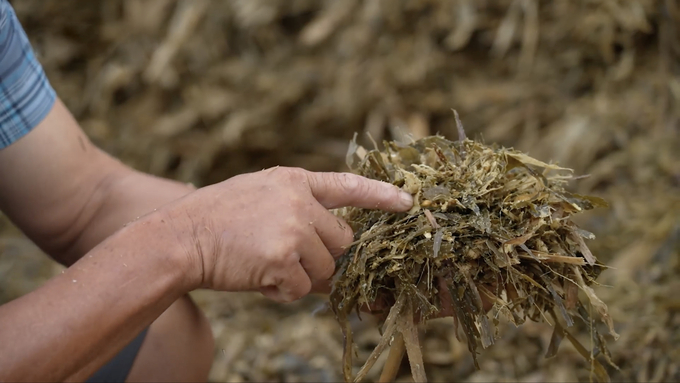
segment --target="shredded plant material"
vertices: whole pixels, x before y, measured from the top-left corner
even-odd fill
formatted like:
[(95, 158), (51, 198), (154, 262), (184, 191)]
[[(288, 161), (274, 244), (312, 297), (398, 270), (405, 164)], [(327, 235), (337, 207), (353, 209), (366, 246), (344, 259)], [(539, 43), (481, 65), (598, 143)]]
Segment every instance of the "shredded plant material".
[[(138, 170), (202, 186), (239, 174), (279, 165), (318, 171), (344, 171), (348, 140), (359, 130), (359, 144), (372, 149), (368, 134), (378, 142), (399, 140), (403, 132), (421, 138), (438, 132), (451, 139), (457, 136), (450, 109), (454, 104), (463, 118), (468, 136), (517, 149), (545, 162), (552, 160), (590, 177), (569, 182), (569, 191), (603, 197), (612, 206), (575, 215), (578, 226), (597, 234), (597, 240), (585, 240), (597, 259), (608, 266), (591, 286), (607, 306), (621, 336), (616, 343), (605, 333), (617, 369), (608, 365), (590, 341), (590, 328), (580, 320), (567, 329), (601, 361), (614, 382), (680, 381), (680, 228), (680, 27), (680, 3), (664, 0), (457, 1), (445, 0), (364, 1), (258, 0), (206, 1), (194, 0), (20, 0), (12, 3), (55, 90), (97, 145)], [(217, 345), (210, 382), (336, 382), (341, 379), (342, 336), (333, 313), (318, 309), (322, 298), (309, 297), (294, 305), (274, 305), (257, 294), (227, 294), (201, 290), (191, 294), (210, 318)], [(545, 359), (554, 327), (529, 321), (517, 328), (499, 315), (499, 339), (478, 355), (478, 371), (465, 343), (456, 341), (453, 318), (429, 320), (421, 326), (420, 339), (427, 377), (432, 381), (517, 382), (590, 381), (590, 364), (565, 340), (557, 357)], [(0, 216), (0, 302), (6, 302), (32, 290), (62, 271)], [(355, 375), (379, 342), (376, 316), (349, 317), (353, 332)], [(379, 381), (386, 359), (383, 354), (363, 381)], [(400, 365), (396, 381), (411, 381), (406, 363)]]
[[(428, 136), (406, 145), (395, 142), (385, 142), (385, 151), (367, 151), (353, 143), (348, 154), (348, 165), (361, 175), (391, 183), (414, 195), (414, 207), (407, 213), (397, 214), (349, 207), (341, 212), (355, 231), (355, 242), (339, 263), (339, 273), (331, 295), (331, 304), (345, 336), (343, 370), (345, 381), (362, 380), (384, 350), (395, 339), (403, 340), (415, 382), (426, 380), (416, 323), (450, 311), (457, 329), (461, 328), (478, 369), (476, 357), (479, 347), (488, 348), (499, 336), (497, 326), (501, 317), (519, 326), (527, 320), (549, 323), (555, 328), (547, 356), (554, 356), (561, 340), (566, 337), (591, 364), (595, 379), (609, 381), (605, 368), (565, 329), (582, 320), (591, 330), (593, 344), (610, 361), (606, 345), (588, 312), (594, 311), (613, 336), (617, 337), (606, 306), (590, 287), (604, 267), (589, 250), (584, 239), (593, 239), (595, 235), (577, 227), (571, 220), (572, 215), (607, 204), (603, 199), (570, 193), (565, 188), (572, 176), (572, 170), (542, 162), (513, 149), (486, 145), (466, 138), (456, 114), (460, 139), (454, 143), (440, 136)], [(364, 304), (370, 306), (379, 301), (390, 309), (384, 321), (382, 339), (354, 379), (352, 371), (353, 340), (347, 315)], [(583, 292), (584, 300), (579, 299), (579, 291)]]

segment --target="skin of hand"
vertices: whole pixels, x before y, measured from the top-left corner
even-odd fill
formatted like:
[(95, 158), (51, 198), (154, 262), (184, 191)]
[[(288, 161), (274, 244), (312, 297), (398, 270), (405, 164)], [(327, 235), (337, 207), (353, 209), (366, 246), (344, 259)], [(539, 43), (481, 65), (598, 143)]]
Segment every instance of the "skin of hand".
[[(83, 381), (135, 335), (140, 319), (120, 310), (112, 314), (110, 305), (98, 314), (99, 307), (93, 304), (83, 305), (89, 298), (102, 299), (102, 295), (114, 290), (118, 296), (135, 295), (127, 304), (145, 306), (144, 320), (163, 314), (149, 326), (149, 332), (137, 358), (145, 362), (134, 364), (130, 377), (144, 377), (163, 380), (206, 381), (209, 368), (214, 346), (209, 323), (187, 294), (180, 297), (163, 313), (145, 297), (157, 292), (151, 274), (144, 270), (154, 260), (140, 241), (132, 241), (128, 235), (127, 242), (116, 245), (117, 253), (125, 252), (131, 241), (140, 255), (132, 262), (122, 262), (136, 269), (125, 268), (123, 273), (112, 267), (104, 269), (90, 265), (84, 277), (75, 266), (57, 278), (78, 286), (91, 278), (100, 286), (90, 286), (85, 297), (79, 295), (82, 291), (68, 291), (69, 285), (51, 281), (38, 291), (0, 307), (0, 322), (4, 328), (12, 328), (12, 332), (0, 332), (0, 344), (12, 345), (12, 353), (5, 353), (0, 346), (0, 354), (17, 358), (14, 363), (0, 357), (0, 380), (43, 379), (51, 375), (56, 380), (65, 380), (60, 370), (69, 371), (68, 381)], [(101, 264), (101, 249), (92, 249), (134, 219), (195, 190), (193, 186), (135, 171), (95, 147), (85, 135), (61, 101), (57, 100), (47, 117), (28, 134), (0, 152), (0, 209), (30, 238), (50, 256), (63, 265), (71, 266), (88, 253), (88, 263)], [(46, 365), (36, 369), (30, 358), (35, 357), (40, 360), (41, 353), (38, 347), (43, 345), (57, 351), (51, 355), (58, 367)], [(123, 330), (102, 320), (98, 315), (125, 322), (127, 328)], [(44, 333), (34, 330), (45, 316), (52, 318)], [(148, 281), (136, 290), (130, 278), (142, 276)], [(110, 331), (116, 334), (116, 341), (99, 342)], [(78, 347), (77, 351), (57, 352), (70, 346), (69, 337)], [(42, 345), (27, 341), (24, 336), (41, 338)], [(89, 321), (97, 327), (96, 335), (88, 334)], [(81, 352), (93, 357), (85, 363), (78, 357)], [(57, 347), (49, 340), (53, 332), (59, 338)], [(65, 326), (78, 330), (69, 336)], [(80, 322), (94, 311), (96, 316)], [(22, 325), (30, 326), (26, 332), (22, 332)], [(79, 274), (70, 280), (65, 276)], [(164, 291), (163, 302), (169, 297)], [(157, 252), (163, 248), (156, 245)]]
[(333, 208), (348, 206), (395, 211), (407, 211), (412, 205), (412, 197), (392, 185), (346, 173), (315, 173), (296, 168), (277, 167), (258, 172), (241, 175), (215, 185), (200, 189), (158, 211), (177, 240), (177, 246), (183, 250), (193, 270), (197, 287), (226, 291), (258, 291), (275, 301), (288, 302), (298, 299), (312, 291), (312, 286), (325, 284), (335, 271), (335, 260), (353, 240), (353, 234), (347, 222), (327, 211)]
[[(0, 152), (0, 179), (5, 180), (0, 188), (0, 208), (33, 240), (49, 254), (70, 267), (33, 292), (0, 306), (0, 325), (13, 331), (0, 331), (0, 381), (79, 380), (86, 378), (179, 299), (185, 299), (187, 292), (199, 287), (237, 291), (258, 290), (278, 301), (291, 301), (309, 292), (311, 282), (327, 287), (326, 279), (333, 271), (332, 257), (339, 255), (353, 237), (346, 224), (331, 214), (327, 209), (347, 205), (398, 211), (408, 210), (412, 203), (410, 196), (402, 194), (396, 187), (349, 174), (312, 173), (299, 169), (278, 168), (240, 176), (193, 192), (185, 185), (133, 171), (92, 145), (59, 100), (46, 119), (29, 134)], [(126, 222), (139, 215), (143, 216), (120, 228)]]

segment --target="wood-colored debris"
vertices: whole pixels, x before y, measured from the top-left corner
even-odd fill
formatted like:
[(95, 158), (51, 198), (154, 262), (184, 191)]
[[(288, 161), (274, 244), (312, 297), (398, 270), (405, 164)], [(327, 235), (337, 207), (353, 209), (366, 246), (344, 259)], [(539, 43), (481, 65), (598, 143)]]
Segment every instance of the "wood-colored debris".
[[(352, 381), (352, 330), (347, 319), (352, 310), (380, 302), (388, 314), (383, 325), (382, 338), (356, 377), (356, 381), (361, 381), (388, 344), (397, 336), (404, 341), (415, 381), (424, 381), (425, 372), (414, 318), (424, 320), (449, 312), (453, 319), (456, 336), (460, 327), (477, 368), (477, 347), (490, 347), (499, 336), (497, 325), (503, 318), (517, 326), (528, 320), (551, 323), (555, 331), (547, 354), (554, 356), (565, 335), (591, 364), (598, 381), (609, 381), (606, 371), (578, 341), (565, 331), (580, 320), (591, 329), (591, 340), (610, 362), (611, 357), (590, 313), (604, 322), (612, 335), (617, 336), (606, 306), (589, 287), (603, 268), (588, 248), (583, 238), (594, 239), (594, 235), (577, 227), (572, 220), (573, 215), (606, 204), (602, 199), (569, 193), (565, 187), (572, 177), (572, 170), (542, 162), (515, 150), (486, 145), (467, 139), (459, 121), (459, 141), (453, 142), (439, 136), (424, 137), (407, 145), (387, 141), (385, 151), (373, 150), (367, 153), (355, 144), (351, 145), (348, 161), (361, 157), (355, 171), (364, 176), (397, 185), (414, 196), (414, 207), (406, 214), (396, 214), (357, 208), (347, 208), (341, 213), (355, 231), (355, 242), (338, 264), (339, 275), (334, 283), (331, 301), (345, 338), (344, 369), (346, 381)], [(483, 301), (492, 305), (488, 314)], [(584, 302), (578, 296), (579, 290), (584, 292)]]
[[(453, 139), (459, 135), (451, 108), (458, 110), (471, 140), (511, 147), (545, 163), (559, 163), (574, 169), (577, 176), (565, 188), (573, 193), (603, 197), (611, 207), (584, 211), (571, 217), (577, 226), (598, 236), (594, 241), (580, 236), (566, 240), (573, 245), (581, 238), (606, 268), (590, 287), (607, 306), (620, 338), (615, 342), (602, 323), (597, 326), (607, 343), (615, 369), (591, 341), (590, 328), (578, 318), (566, 330), (599, 360), (613, 381), (680, 381), (680, 306), (677, 295), (680, 272), (680, 145), (680, 6), (670, 0), (101, 0), (13, 0), (13, 4), (56, 91), (96, 144), (137, 169), (202, 186), (241, 173), (278, 165), (328, 171), (346, 171), (347, 143), (357, 131), (357, 145), (373, 148), (369, 135), (377, 142), (394, 141), (409, 145), (408, 134), (418, 138), (438, 134)], [(215, 294), (201, 290), (193, 294), (210, 318), (217, 343), (211, 381), (335, 382), (342, 379), (343, 338), (334, 315), (315, 296), (293, 305), (273, 305), (257, 294)], [(427, 320), (418, 334), (427, 378), (432, 381), (591, 381), (592, 366), (570, 342), (563, 341), (555, 358), (547, 358), (555, 328), (529, 320), (517, 327), (503, 319), (496, 325), (488, 316), (500, 336), (477, 356), (478, 371), (464, 338), (457, 340), (452, 318)], [(54, 268), (14, 229), (0, 219), (0, 300), (7, 301), (43, 283)], [(354, 377), (381, 340), (375, 316), (350, 314), (355, 346), (352, 370)], [(364, 379), (377, 382), (383, 370), (395, 370), (385, 351)], [(396, 381), (410, 381), (410, 366), (404, 362), (396, 365)], [(547, 313), (549, 322), (566, 324), (558, 307), (556, 321)], [(436, 225), (450, 225), (431, 210)], [(442, 234), (442, 250), (451, 245)]]

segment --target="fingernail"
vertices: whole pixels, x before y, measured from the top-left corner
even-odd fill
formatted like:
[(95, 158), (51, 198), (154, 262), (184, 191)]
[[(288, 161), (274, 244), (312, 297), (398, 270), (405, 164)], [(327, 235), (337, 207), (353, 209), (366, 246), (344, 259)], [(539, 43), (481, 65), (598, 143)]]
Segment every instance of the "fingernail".
[(413, 197), (408, 193), (401, 191), (399, 193), (400, 202), (399, 206), (405, 210), (410, 209), (413, 205)]

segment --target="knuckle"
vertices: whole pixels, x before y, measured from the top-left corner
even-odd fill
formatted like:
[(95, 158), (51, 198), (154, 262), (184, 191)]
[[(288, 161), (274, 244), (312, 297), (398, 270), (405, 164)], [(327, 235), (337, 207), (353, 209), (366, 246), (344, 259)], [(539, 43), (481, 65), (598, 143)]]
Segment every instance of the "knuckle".
[(335, 184), (337, 188), (345, 193), (353, 195), (363, 194), (366, 190), (366, 182), (360, 177), (356, 175), (347, 173), (337, 173), (334, 178)]
[(295, 265), (293, 264), (299, 263), (300, 259), (300, 255), (297, 250), (296, 243), (291, 241), (291, 243), (284, 246), (277, 256), (277, 264), (284, 266)]
[(297, 255), (296, 246), (293, 241), (287, 241), (285, 242), (281, 242), (279, 245), (270, 247), (266, 254), (266, 261), (269, 266), (271, 270), (279, 270), (285, 267), (295, 260), (296, 256), (299, 260), (299, 255)]
[(323, 272), (322, 278), (325, 279), (329, 279), (334, 275), (335, 271), (335, 263), (333, 259), (329, 259), (329, 260), (326, 267)]
[(271, 270), (264, 274), (260, 282), (260, 287), (265, 290), (270, 291), (278, 288), (284, 281), (279, 271), (277, 270)]
[(277, 167), (273, 168), (270, 174), (279, 179), (286, 182), (294, 182), (303, 181), (306, 177), (304, 169), (292, 167)]
[[(293, 208), (294, 214), (295, 212), (295, 217), (298, 217), (300, 212), (304, 209), (306, 209), (308, 205), (308, 202), (301, 196), (297, 194), (291, 194), (291, 195), (288, 200), (289, 200), (289, 205), (292, 210)], [(300, 222), (295, 222), (296, 225)]]
[(288, 229), (284, 238), (286, 238), (284, 245), (285, 249), (290, 252), (296, 252), (304, 248), (308, 240), (308, 236), (304, 233), (305, 225), (309, 226), (311, 222), (308, 222), (300, 216), (291, 217), (288, 221)]

